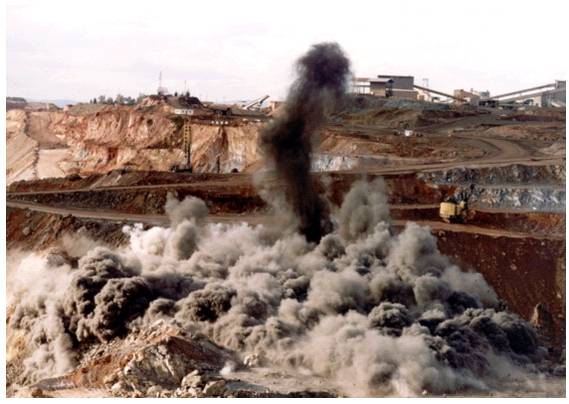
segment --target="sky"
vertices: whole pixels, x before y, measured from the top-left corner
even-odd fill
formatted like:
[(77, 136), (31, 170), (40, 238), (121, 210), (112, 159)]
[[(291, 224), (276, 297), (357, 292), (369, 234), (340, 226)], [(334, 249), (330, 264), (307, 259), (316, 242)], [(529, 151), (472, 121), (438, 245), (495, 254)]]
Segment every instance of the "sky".
[(494, 94), (567, 79), (566, 0), (515, 1), (436, 1), (364, 1), (352, 0), (334, 1), (284, 0), (278, 1), (172, 1), (168, 0), (140, 1), (44, 1), (8, 0), (6, 12), (6, 53), (7, 95), (36, 99), (67, 99), (85, 101), (102, 94), (113, 97), (119, 93), (132, 96), (156, 92), (160, 71), (165, 85), (171, 92), (184, 90), (184, 80), (192, 94), (211, 101), (252, 99), (268, 94), (273, 99), (283, 99), (294, 76), (294, 61), (316, 43), (324, 41), (338, 41), (351, 60), (353, 73), (359, 77), (372, 77), (379, 74), (412, 75), (420, 86), (427, 77), (431, 88), (449, 92), (458, 88), (488, 90)]

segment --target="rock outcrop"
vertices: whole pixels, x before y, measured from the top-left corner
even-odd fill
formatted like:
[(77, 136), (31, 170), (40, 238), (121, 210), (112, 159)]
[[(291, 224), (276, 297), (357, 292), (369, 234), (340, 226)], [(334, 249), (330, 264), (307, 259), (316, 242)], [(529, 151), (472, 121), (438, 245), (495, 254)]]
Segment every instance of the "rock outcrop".
[[(12, 109), (7, 112), (7, 183), (24, 180), (58, 177), (74, 174), (83, 175), (105, 173), (114, 169), (128, 168), (136, 170), (165, 171), (188, 164), (183, 148), (183, 119), (175, 114), (172, 108), (165, 104), (132, 107), (83, 104), (66, 110), (46, 111), (34, 111), (23, 109)], [(260, 160), (257, 148), (258, 123), (244, 120), (224, 121), (202, 121), (191, 124), (191, 166), (194, 172), (220, 172), (243, 171)]]

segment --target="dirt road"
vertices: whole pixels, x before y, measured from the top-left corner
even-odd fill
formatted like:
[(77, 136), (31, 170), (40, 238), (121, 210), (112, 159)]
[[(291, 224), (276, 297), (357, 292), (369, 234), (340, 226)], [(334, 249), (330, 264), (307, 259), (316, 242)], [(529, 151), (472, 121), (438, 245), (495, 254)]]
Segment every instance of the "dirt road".
[[(131, 214), (102, 209), (85, 209), (56, 207), (27, 202), (13, 201), (7, 201), (7, 207), (25, 209), (61, 215), (69, 215), (79, 218), (129, 223), (141, 223), (153, 226), (160, 226), (164, 227), (170, 225), (167, 215), (135, 214)], [(444, 231), (477, 234), (493, 237), (528, 238), (559, 240), (563, 240), (565, 236), (556, 234), (541, 235), (534, 233), (507, 230), (484, 227), (468, 224), (448, 223), (432, 220), (392, 220), (394, 227), (403, 227), (407, 223), (411, 221), (423, 226), (427, 226), (433, 231)], [(270, 222), (272, 217), (269, 213), (241, 214), (225, 214), (208, 215), (206, 221), (212, 223), (239, 223), (243, 222), (253, 225), (266, 224)], [(434, 209), (437, 205), (394, 205), (389, 209), (408, 209)]]

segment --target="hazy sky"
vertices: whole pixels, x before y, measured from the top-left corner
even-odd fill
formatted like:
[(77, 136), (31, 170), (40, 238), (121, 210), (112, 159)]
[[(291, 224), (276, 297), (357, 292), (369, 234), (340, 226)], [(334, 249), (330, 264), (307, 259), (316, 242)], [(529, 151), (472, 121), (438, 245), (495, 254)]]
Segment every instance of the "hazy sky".
[(193, 94), (217, 101), (254, 98), (268, 93), (274, 99), (283, 98), (292, 77), (292, 62), (314, 43), (322, 41), (338, 41), (350, 58), (356, 75), (365, 77), (380, 74), (413, 74), (418, 85), (427, 77), (431, 88), (449, 91), (456, 88), (487, 90), (496, 93), (567, 78), (567, 60), (567, 8), (565, 0), (515, 1), (480, 0), (474, 1), (314, 1), (304, 0), (222, 1), (218, 0), (176, 1), (159, 0), (149, 1), (7, 1), (7, 95), (36, 99), (68, 99), (85, 100), (100, 95), (154, 93), (158, 84), (159, 71), (163, 71), (163, 83), (171, 92), (183, 90), (185, 79)]

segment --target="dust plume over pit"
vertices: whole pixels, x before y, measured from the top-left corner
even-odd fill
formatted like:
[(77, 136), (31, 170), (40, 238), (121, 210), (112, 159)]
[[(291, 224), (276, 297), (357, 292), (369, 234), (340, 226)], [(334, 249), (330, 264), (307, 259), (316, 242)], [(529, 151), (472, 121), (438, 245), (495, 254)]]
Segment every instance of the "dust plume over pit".
[(338, 106), (345, 96), (350, 69), (350, 62), (337, 43), (321, 43), (313, 46), (310, 51), (298, 60), (296, 66), (298, 77), (291, 87), (285, 103), (283, 113), (265, 128), (261, 133), (261, 145), (277, 172), (278, 176), (284, 180), (286, 198), (300, 222), (299, 230), (310, 241), (318, 242), (324, 234), (330, 231), (330, 227), (328, 207), (318, 194), (317, 190), (310, 177), (312, 147), (313, 137), (325, 122), (326, 116)]
[[(16, 307), (8, 327), (28, 332), (33, 354), (24, 361), (29, 382), (71, 370), (78, 361), (78, 352), (90, 345), (104, 343), (138, 329), (148, 327), (160, 319), (191, 331), (201, 332), (222, 346), (240, 353), (241, 359), (255, 355), (253, 366), (281, 367), (324, 377), (346, 395), (418, 395), (424, 390), (433, 393), (450, 393), (467, 389), (486, 389), (510, 379), (539, 380), (539, 366), (545, 355), (531, 326), (517, 316), (500, 309), (495, 294), (480, 274), (461, 271), (437, 251), (436, 240), (427, 229), (411, 223), (398, 235), (390, 227), (382, 180), (355, 183), (341, 207), (330, 217), (335, 229), (317, 244), (307, 242), (302, 234), (268, 232), (263, 226), (204, 224), (205, 203), (191, 196), (180, 202), (172, 198), (167, 203), (172, 227), (143, 230), (140, 226), (126, 227), (131, 244), (115, 251), (99, 247), (89, 251), (75, 263), (60, 257), (29, 256), (9, 274), (10, 304)], [(33, 290), (29, 288), (29, 279), (36, 279)]]
[(46, 256), (31, 254), (8, 268), (8, 303), (14, 310), (8, 323), (11, 330), (25, 331), (29, 338), (30, 355), (24, 361), (26, 383), (63, 374), (75, 367), (85, 349), (151, 326), (160, 320), (192, 332), (202, 333), (214, 342), (237, 353), (251, 367), (261, 366), (323, 377), (343, 394), (416, 396), (425, 391), (436, 394), (497, 389), (513, 381), (533, 388), (545, 378), (542, 367), (548, 352), (539, 345), (536, 333), (528, 323), (502, 308), (494, 291), (479, 273), (463, 271), (437, 250), (436, 238), (427, 229), (411, 222), (398, 234), (392, 229), (383, 180), (355, 182), (338, 209), (327, 204), (316, 192), (309, 176), (311, 145), (310, 138), (324, 121), (326, 114), (342, 99), (350, 63), (336, 44), (316, 44), (298, 63), (299, 77), (291, 89), (283, 117), (276, 119), (263, 134), (264, 147), (286, 185), (284, 192), (291, 211), (301, 222), (295, 232), (243, 224), (207, 224), (207, 204), (193, 196), (180, 201), (170, 196), (165, 207), (171, 227), (124, 226), (131, 240), (126, 247), (115, 249), (95, 247), (77, 257), (69, 246), (62, 253)]

